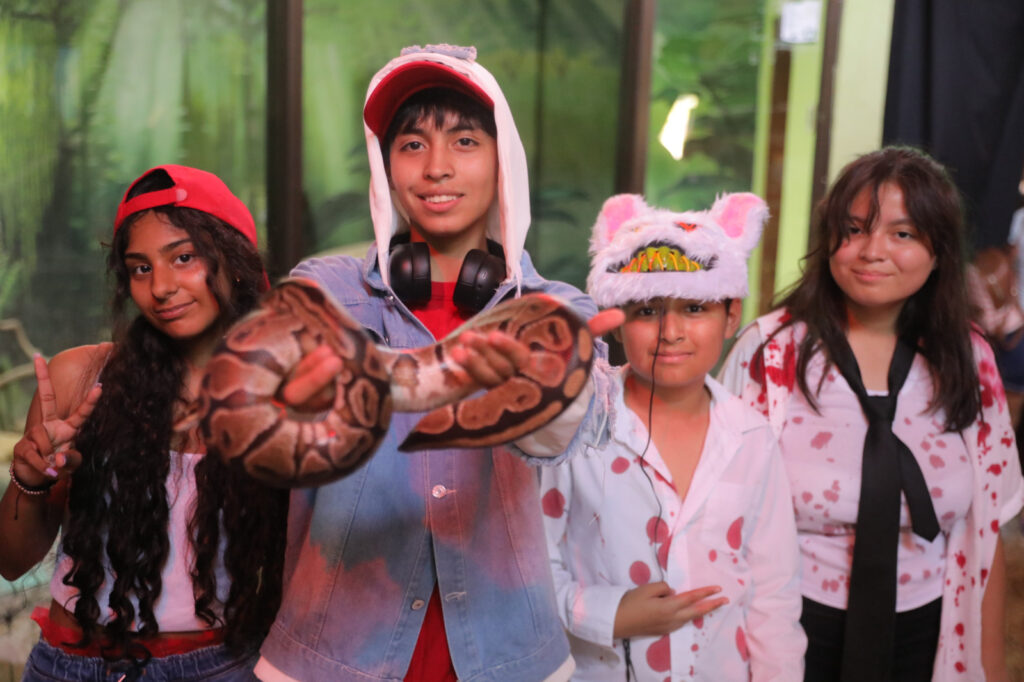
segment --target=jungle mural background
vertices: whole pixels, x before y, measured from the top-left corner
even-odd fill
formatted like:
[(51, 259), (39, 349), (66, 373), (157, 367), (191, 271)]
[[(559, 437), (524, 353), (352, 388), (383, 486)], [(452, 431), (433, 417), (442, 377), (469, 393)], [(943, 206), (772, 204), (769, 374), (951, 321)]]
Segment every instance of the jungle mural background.
[[(34, 384), (26, 352), (34, 348), (48, 356), (70, 346), (107, 339), (105, 257), (113, 213), (127, 182), (155, 164), (171, 162), (199, 166), (219, 174), (250, 207), (266, 243), (266, 109), (267, 17), (266, 0), (0, 0), (0, 431), (19, 432)], [(304, 229), (315, 253), (371, 239), (367, 202), (368, 175), (360, 113), (368, 78), (404, 45), (443, 42), (476, 45), (480, 59), (497, 77), (510, 101), (530, 162), (534, 220), (527, 245), (542, 275), (584, 285), (590, 227), (603, 200), (612, 193), (624, 11), (623, 0), (481, 0), (474, 2), (376, 0), (373, 4), (308, 0), (304, 2), (303, 85), (304, 185), (307, 213)], [(659, 3), (654, 49), (646, 194), (651, 202), (679, 209), (708, 206), (717, 192), (750, 189), (757, 78), (763, 18), (761, 4), (737, 0), (682, 0)], [(697, 96), (684, 158), (672, 159), (656, 138), (673, 101), (687, 93)]]

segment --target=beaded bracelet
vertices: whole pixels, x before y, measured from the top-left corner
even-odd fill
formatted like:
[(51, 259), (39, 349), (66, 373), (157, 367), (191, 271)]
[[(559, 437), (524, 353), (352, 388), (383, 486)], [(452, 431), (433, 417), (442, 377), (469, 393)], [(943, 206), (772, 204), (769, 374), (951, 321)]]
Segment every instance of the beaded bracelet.
[(31, 496), (38, 496), (47, 494), (56, 483), (56, 480), (50, 480), (40, 486), (29, 486), (23, 483), (16, 477), (13, 460), (9, 469), (10, 482), (22, 493)]

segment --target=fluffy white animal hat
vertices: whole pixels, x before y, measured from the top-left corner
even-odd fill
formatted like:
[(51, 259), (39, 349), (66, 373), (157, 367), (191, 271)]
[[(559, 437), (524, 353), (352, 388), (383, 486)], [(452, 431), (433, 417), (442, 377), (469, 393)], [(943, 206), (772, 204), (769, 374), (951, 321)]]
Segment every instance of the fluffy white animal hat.
[(590, 250), (592, 263), (586, 289), (599, 307), (608, 308), (660, 297), (669, 297), (708, 301), (742, 298), (747, 295), (747, 258), (759, 240), (768, 215), (767, 204), (751, 192), (720, 195), (710, 210), (675, 212), (648, 206), (641, 195), (625, 194), (613, 196), (606, 201), (593, 228)]

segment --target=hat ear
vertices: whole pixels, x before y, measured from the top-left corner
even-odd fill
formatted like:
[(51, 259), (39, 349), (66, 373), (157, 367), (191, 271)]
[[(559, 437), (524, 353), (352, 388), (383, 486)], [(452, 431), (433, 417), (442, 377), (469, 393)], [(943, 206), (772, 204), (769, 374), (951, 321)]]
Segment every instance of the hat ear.
[(768, 209), (765, 201), (753, 193), (733, 193), (720, 196), (709, 212), (712, 219), (721, 226), (726, 235), (735, 241), (748, 253), (756, 246), (768, 216)]
[(603, 248), (610, 243), (621, 226), (628, 221), (649, 210), (641, 195), (635, 194), (619, 194), (611, 197), (605, 201), (599, 214), (593, 230), (592, 244), (595, 249)]

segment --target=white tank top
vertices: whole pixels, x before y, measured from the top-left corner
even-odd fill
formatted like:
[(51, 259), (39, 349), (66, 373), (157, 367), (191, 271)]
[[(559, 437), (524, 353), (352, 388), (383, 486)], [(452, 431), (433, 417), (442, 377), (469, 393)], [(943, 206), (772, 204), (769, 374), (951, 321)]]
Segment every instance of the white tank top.
[[(194, 614), (195, 602), (190, 574), (194, 561), (187, 531), (188, 520), (194, 510), (197, 496), (194, 471), (203, 454), (170, 452), (170, 471), (166, 481), (166, 491), (169, 508), (168, 528), (169, 552), (162, 573), (162, 591), (154, 606), (154, 612), (160, 632), (177, 632), (209, 629), (209, 625)], [(57, 549), (55, 570), (50, 585), (51, 595), (56, 602), (73, 612), (78, 593), (76, 589), (63, 583), (63, 579), (72, 568), (72, 559), (65, 554), (62, 542)], [(229, 580), (222, 562), (224, 540), (222, 535), (222, 547), (214, 566), (217, 578), (218, 602), (212, 605), (214, 612), (220, 616), (229, 591)], [(102, 608), (108, 604), (112, 585), (111, 570), (106, 565), (106, 576), (103, 584), (97, 592), (97, 602)], [(104, 623), (110, 620), (111, 614), (108, 608), (99, 621)], [(132, 600), (137, 612), (138, 604), (133, 596)]]

